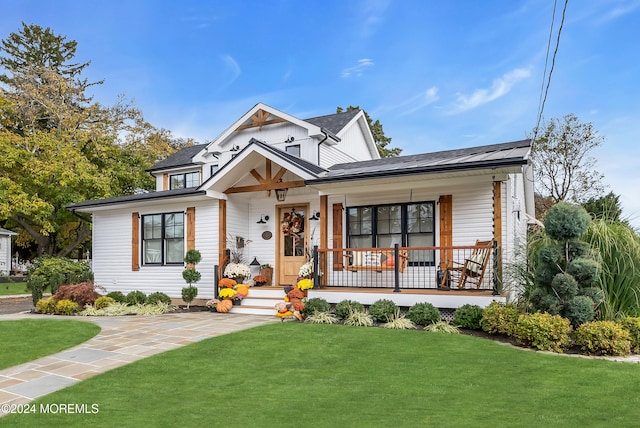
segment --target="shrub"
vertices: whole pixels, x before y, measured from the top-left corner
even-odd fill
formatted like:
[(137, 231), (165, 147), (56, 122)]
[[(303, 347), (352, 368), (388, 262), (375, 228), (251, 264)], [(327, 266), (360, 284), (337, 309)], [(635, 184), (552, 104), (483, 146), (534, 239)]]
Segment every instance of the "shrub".
[(425, 327), (425, 331), (452, 334), (459, 334), (459, 330), (456, 326), (452, 325), (445, 321), (439, 321)]
[(589, 354), (608, 355), (625, 355), (630, 352), (631, 342), (629, 332), (620, 325), (612, 321), (594, 321), (582, 324), (576, 331), (576, 342), (581, 348), (585, 352)]
[(154, 292), (148, 296), (147, 303), (151, 304), (155, 304), (159, 302), (161, 302), (170, 305), (171, 303), (171, 299), (167, 294), (160, 292)]
[(102, 296), (98, 298), (97, 298), (94, 303), (94, 307), (97, 309), (102, 309), (113, 303), (115, 303), (115, 299), (112, 298), (107, 296)]
[(197, 288), (192, 286), (190, 286), (182, 288), (182, 298), (187, 304), (187, 308), (189, 308), (190, 303), (194, 300), (198, 293), (198, 289)]
[(35, 260), (28, 270), (27, 287), (32, 293), (32, 297), (34, 305), (41, 299), (43, 291), (48, 287), (53, 295), (56, 293), (59, 286), (66, 284), (74, 284), (89, 281), (93, 281), (93, 274), (87, 264), (83, 262), (76, 262), (70, 259), (45, 256)]
[(344, 321), (344, 325), (352, 326), (371, 327), (373, 326), (373, 318), (369, 314), (365, 312), (355, 311), (351, 311), (347, 316)]
[(514, 306), (501, 303), (494, 301), (484, 309), (481, 321), (481, 326), (484, 331), (493, 334), (505, 334), (510, 336), (513, 335), (520, 313), (518, 309)]
[(625, 317), (620, 323), (625, 330), (629, 332), (632, 350), (636, 353), (640, 353), (640, 317)]
[(301, 313), (306, 317), (307, 317), (316, 313), (317, 312), (330, 312), (330, 305), (325, 299), (319, 298), (310, 298), (306, 303)]
[(56, 302), (52, 295), (51, 297), (50, 297), (46, 299), (42, 299), (37, 302), (35, 306), (37, 312), (40, 313), (47, 314), (51, 314), (55, 313), (56, 307)]
[(519, 343), (539, 350), (543, 350), (562, 353), (567, 348), (570, 342), (569, 335), (572, 329), (571, 324), (569, 320), (558, 315), (553, 315), (546, 313), (537, 313), (533, 314), (521, 314), (515, 328), (514, 335)]
[(122, 303), (126, 303), (127, 300), (125, 295), (121, 292), (119, 291), (115, 291), (107, 294), (106, 296), (111, 298), (115, 300), (115, 302)]
[(369, 308), (369, 314), (373, 317), (376, 322), (384, 322), (388, 321), (393, 318), (394, 315), (398, 309), (398, 307), (393, 301), (386, 299), (379, 299), (372, 304)]
[(146, 294), (140, 291), (136, 290), (137, 291), (132, 291), (128, 293), (125, 300), (127, 304), (131, 305), (140, 304), (145, 304), (147, 300), (147, 298)]
[(340, 319), (344, 319), (348, 316), (351, 311), (365, 312), (364, 305), (356, 301), (348, 300), (344, 300), (336, 304), (335, 308), (335, 312), (336, 316)]
[(388, 322), (382, 325), (383, 328), (404, 330), (409, 329), (413, 329), (417, 326), (414, 322), (404, 316), (405, 315), (400, 316), (400, 311), (399, 308), (392, 317), (388, 319)]
[(81, 310), (80, 306), (76, 302), (66, 299), (61, 300), (57, 301), (56, 306), (55, 313), (62, 315), (73, 315)]
[(337, 317), (330, 313), (326, 312), (316, 312), (307, 318), (303, 321), (307, 323), (320, 324), (335, 324), (339, 321)]
[(482, 317), (483, 311), (481, 307), (477, 305), (465, 304), (455, 310), (453, 320), (453, 325), (457, 326), (461, 328), (469, 329), (474, 330), (481, 330), (481, 326), (480, 324)]
[(81, 308), (88, 304), (93, 304), (100, 296), (95, 289), (93, 282), (83, 282), (83, 283), (68, 285), (64, 285), (60, 286), (54, 295), (55, 301), (67, 300), (71, 300), (78, 304)]
[(416, 324), (424, 326), (440, 321), (441, 317), (439, 310), (430, 303), (417, 303), (410, 307), (407, 314), (407, 318)]

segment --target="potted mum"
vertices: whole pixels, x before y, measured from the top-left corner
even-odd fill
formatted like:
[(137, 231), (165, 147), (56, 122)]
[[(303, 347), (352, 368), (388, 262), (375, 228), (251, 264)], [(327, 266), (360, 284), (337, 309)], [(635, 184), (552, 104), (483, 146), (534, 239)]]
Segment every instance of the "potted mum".
[(242, 283), (245, 279), (251, 275), (251, 271), (248, 265), (241, 263), (229, 263), (226, 267), (224, 271), (224, 277), (230, 278), (234, 280), (238, 283)]
[(255, 275), (257, 276), (253, 277), (253, 281), (255, 282), (255, 286), (259, 287), (260, 286), (264, 286), (267, 282), (267, 277), (264, 275)]

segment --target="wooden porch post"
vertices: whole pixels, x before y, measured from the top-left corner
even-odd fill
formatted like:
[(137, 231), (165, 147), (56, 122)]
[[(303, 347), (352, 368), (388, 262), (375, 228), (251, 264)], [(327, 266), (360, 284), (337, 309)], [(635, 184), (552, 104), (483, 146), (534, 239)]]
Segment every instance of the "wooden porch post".
[[(332, 247), (335, 249), (339, 249), (343, 248), (343, 235), (342, 231), (343, 213), (343, 205), (340, 203), (335, 203), (332, 208), (332, 233), (333, 243)], [(341, 252), (333, 252), (333, 271), (343, 271), (343, 253)]]
[[(440, 241), (439, 247), (450, 247), (453, 245), (452, 236), (453, 227), (452, 222), (452, 195), (441, 195), (439, 198), (439, 209), (440, 221), (439, 225)], [(453, 249), (440, 250), (440, 269), (445, 270), (450, 268), (450, 264), (453, 259)]]
[(140, 256), (139, 241), (140, 241), (139, 228), (140, 217), (138, 212), (133, 212), (132, 215), (132, 264), (131, 271), (140, 271), (140, 265), (139, 260)]

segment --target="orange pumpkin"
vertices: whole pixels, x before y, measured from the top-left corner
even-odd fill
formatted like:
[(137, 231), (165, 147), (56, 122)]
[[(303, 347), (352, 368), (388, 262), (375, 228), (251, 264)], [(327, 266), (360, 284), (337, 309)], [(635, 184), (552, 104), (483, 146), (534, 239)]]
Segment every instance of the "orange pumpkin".
[(243, 284), (241, 285), (237, 285), (235, 288), (237, 293), (239, 293), (245, 296), (245, 298), (248, 294), (249, 290), (249, 286)]
[(216, 306), (216, 311), (222, 313), (226, 313), (230, 311), (233, 305), (233, 303), (231, 299), (225, 299), (219, 302)]

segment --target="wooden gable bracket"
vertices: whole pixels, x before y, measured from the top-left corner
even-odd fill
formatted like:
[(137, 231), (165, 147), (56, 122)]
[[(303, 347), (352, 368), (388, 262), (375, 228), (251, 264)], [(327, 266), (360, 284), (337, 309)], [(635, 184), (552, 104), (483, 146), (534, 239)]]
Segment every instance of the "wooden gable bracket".
[(251, 169), (250, 174), (260, 183), (256, 185), (242, 186), (229, 188), (224, 192), (225, 194), (253, 192), (260, 191), (266, 191), (268, 197), (271, 195), (271, 190), (288, 188), (303, 187), (305, 186), (304, 180), (282, 181), (282, 178), (287, 171), (285, 168), (281, 167), (277, 173), (272, 178), (272, 161), (268, 159), (265, 159), (266, 163), (265, 167), (266, 177), (265, 179), (256, 169)]
[(255, 114), (251, 116), (251, 123), (241, 125), (236, 128), (236, 131), (256, 127), (261, 131), (263, 126), (278, 123), (286, 122), (286, 120), (282, 118), (277, 118), (269, 120), (268, 119), (272, 114), (261, 109), (259, 109)]

